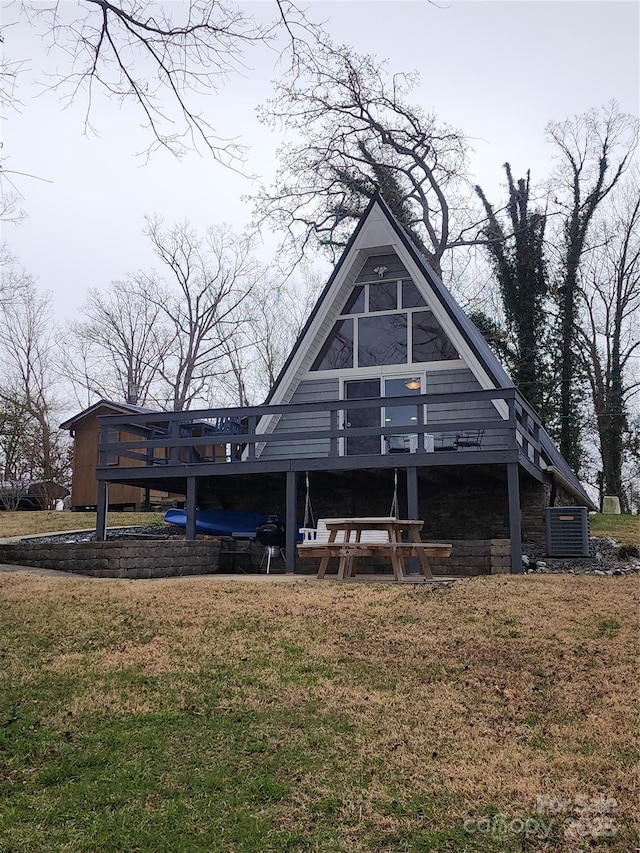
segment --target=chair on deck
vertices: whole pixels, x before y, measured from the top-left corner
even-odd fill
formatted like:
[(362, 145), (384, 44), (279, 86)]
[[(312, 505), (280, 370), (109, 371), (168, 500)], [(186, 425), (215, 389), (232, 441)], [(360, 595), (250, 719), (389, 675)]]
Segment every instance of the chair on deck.
[(482, 444), (485, 431), (484, 429), (478, 429), (474, 430), (468, 430), (457, 433), (442, 433), (436, 436), (435, 451), (452, 451), (463, 450), (466, 448), (480, 448)]
[(400, 435), (389, 435), (385, 437), (386, 452), (391, 454), (400, 453), (409, 453), (411, 449), (410, 444), (410, 435)]
[(435, 435), (434, 446), (434, 451), (452, 451), (457, 450), (457, 435), (454, 433), (441, 433)]
[(471, 430), (462, 432), (456, 436), (456, 449), (463, 449), (473, 447), (481, 448), (481, 446), (484, 435), (484, 429), (479, 429), (477, 430)]

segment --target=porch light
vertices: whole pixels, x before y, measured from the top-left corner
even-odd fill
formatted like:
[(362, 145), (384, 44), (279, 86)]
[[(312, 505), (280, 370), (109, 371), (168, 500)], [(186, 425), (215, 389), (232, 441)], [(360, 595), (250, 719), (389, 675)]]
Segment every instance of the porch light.
[(408, 379), (405, 383), (405, 387), (410, 390), (418, 390), (421, 386), (421, 382), (419, 378), (416, 377)]

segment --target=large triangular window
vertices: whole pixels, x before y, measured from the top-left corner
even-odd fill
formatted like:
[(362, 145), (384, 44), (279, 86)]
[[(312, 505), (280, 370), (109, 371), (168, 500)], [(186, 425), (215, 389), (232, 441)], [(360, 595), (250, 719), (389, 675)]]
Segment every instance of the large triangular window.
[(343, 309), (341, 319), (336, 322), (311, 369), (315, 371), (430, 362), (459, 359), (459, 354), (426, 304), (425, 300), (413, 282), (406, 280), (376, 282), (355, 286)]

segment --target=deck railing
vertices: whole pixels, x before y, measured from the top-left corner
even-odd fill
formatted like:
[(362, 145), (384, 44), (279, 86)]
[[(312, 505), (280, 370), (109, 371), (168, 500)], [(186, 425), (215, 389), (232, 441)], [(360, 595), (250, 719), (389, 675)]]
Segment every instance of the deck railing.
[[(540, 422), (533, 410), (515, 389), (500, 389), (353, 400), (341, 400), (157, 413), (112, 415), (99, 418), (101, 429), (99, 452), (99, 467), (122, 467), (189, 466), (230, 462), (253, 462), (259, 459), (267, 445), (324, 441), (326, 452), (317, 456), (334, 457), (345, 455), (345, 439), (364, 436), (385, 437), (406, 433), (418, 436), (417, 453), (427, 453), (422, 435), (457, 436), (479, 433), (490, 437), (491, 449), (514, 450), (536, 467), (540, 466)], [(382, 409), (411, 406), (416, 420), (409, 424), (368, 427), (349, 427), (345, 425), (344, 410), (380, 409), (379, 423), (383, 423)], [(284, 419), (279, 430), (269, 431), (282, 416), (293, 416), (299, 421), (308, 416), (311, 426), (289, 428)], [(486, 449), (486, 443), (462, 442), (457, 446), (466, 453)], [(430, 420), (429, 406), (439, 406), (438, 421)], [(451, 406), (451, 417), (444, 421), (443, 404)], [(485, 414), (473, 417), (473, 407), (483, 407)], [(491, 416), (487, 416), (487, 401), (494, 405)], [(383, 443), (380, 439), (380, 453), (367, 455), (381, 455)], [(437, 440), (433, 451), (441, 449)], [(324, 423), (317, 424), (319, 413)]]

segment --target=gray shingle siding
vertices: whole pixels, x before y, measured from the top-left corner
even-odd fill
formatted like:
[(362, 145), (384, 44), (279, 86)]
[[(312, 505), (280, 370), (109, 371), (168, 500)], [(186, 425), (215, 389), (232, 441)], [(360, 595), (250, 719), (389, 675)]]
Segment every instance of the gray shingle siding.
[[(318, 412), (293, 414), (281, 417), (272, 432), (276, 434), (293, 434), (290, 439), (265, 445), (260, 458), (267, 460), (287, 458), (321, 457), (329, 454), (329, 440), (319, 439), (308, 441), (304, 440), (305, 431), (329, 428), (329, 411)], [(452, 421), (501, 420), (496, 408), (487, 400), (466, 403), (432, 404), (427, 407), (427, 424), (431, 433), (438, 435), (437, 424)], [(469, 368), (431, 372), (427, 373), (427, 393), (450, 393), (479, 390), (481, 386)], [(315, 378), (301, 381), (290, 402), (301, 403), (339, 399), (339, 380), (335, 378)], [(505, 435), (487, 430), (482, 443), (482, 449), (493, 449), (505, 446)]]
[(401, 278), (409, 278), (408, 272), (396, 254), (373, 255), (367, 259), (356, 279), (356, 283), (379, 280), (381, 279), (375, 271), (378, 267), (388, 267), (381, 280), (391, 280)]
[[(441, 404), (432, 404), (427, 407), (427, 423), (430, 428), (437, 426), (438, 422), (486, 420), (502, 420), (492, 401), (488, 401), (456, 402)], [(458, 369), (433, 372), (427, 373), (426, 393), (450, 393), (481, 390), (480, 384), (470, 369), (462, 370)], [(482, 445), (482, 449), (495, 449), (505, 446), (505, 436), (486, 430)], [(436, 428), (429, 430), (437, 435)]]
[[(288, 433), (295, 433), (295, 437), (290, 440), (265, 445), (260, 458), (267, 460), (286, 458), (320, 457), (329, 455), (329, 440), (322, 440), (305, 441), (303, 437), (305, 430), (328, 429), (330, 424), (329, 411), (318, 411), (306, 414), (302, 413), (282, 416), (279, 420), (273, 432), (277, 434)], [(339, 382), (337, 378), (306, 380), (300, 383), (292, 397), (291, 403), (303, 403), (327, 400), (337, 400), (339, 396)]]

